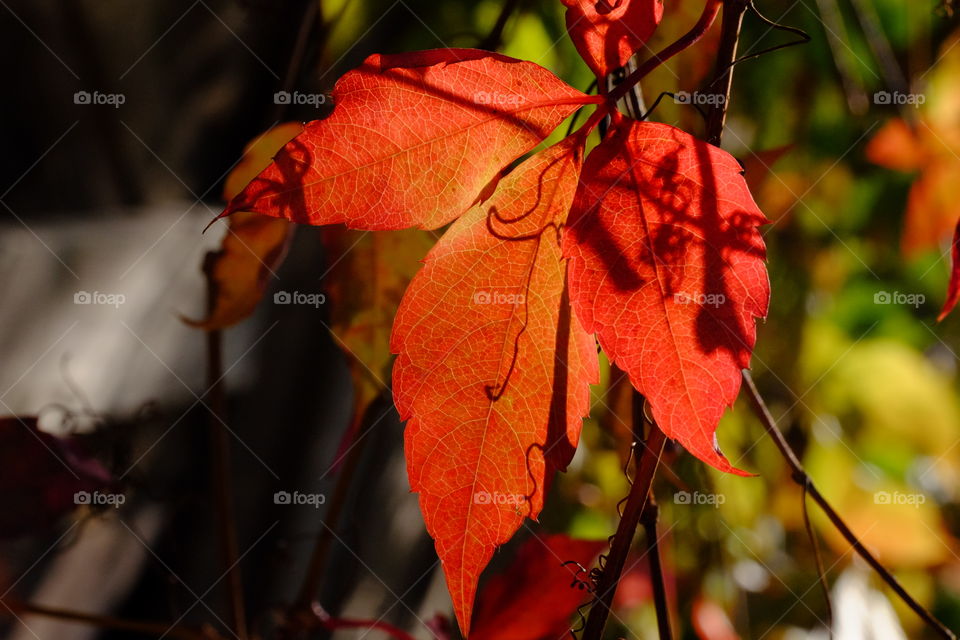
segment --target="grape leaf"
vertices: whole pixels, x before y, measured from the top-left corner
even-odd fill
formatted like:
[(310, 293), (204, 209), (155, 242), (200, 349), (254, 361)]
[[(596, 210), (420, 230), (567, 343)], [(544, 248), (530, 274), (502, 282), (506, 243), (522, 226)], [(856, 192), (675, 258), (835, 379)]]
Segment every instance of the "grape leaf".
[(578, 585), (587, 580), (586, 572), (580, 572), (580, 567), (589, 568), (598, 554), (606, 547), (606, 542), (576, 539), (563, 534), (544, 536), (533, 535), (520, 546), (513, 561), (505, 571), (492, 577), (477, 598), (476, 621), (469, 640), (555, 640), (567, 636), (575, 609), (590, 597)]
[[(251, 315), (264, 294), (271, 274), (283, 262), (293, 229), (288, 221), (249, 212), (238, 212), (231, 217), (219, 251), (210, 258), (212, 262), (204, 267), (210, 270), (215, 289), (213, 306), (206, 319), (201, 321), (185, 320), (189, 325), (208, 330), (222, 329), (237, 323)], [(288, 122), (276, 126), (255, 139), (246, 146), (241, 160), (226, 178), (224, 189), (224, 199), (229, 200), (238, 194), (246, 184), (271, 163), (273, 155), (287, 142), (304, 130), (299, 122)]]
[(431, 251), (404, 296), (395, 320), (391, 348), (398, 356), (394, 369), (394, 400), (402, 420), (409, 420), (404, 434), (410, 486), (418, 495), (426, 525), (436, 544), (461, 629), (468, 632), (478, 576), (496, 548), (508, 540), (526, 517), (536, 518), (542, 507), (546, 484), (555, 469), (565, 469), (576, 448), (583, 417), (589, 410), (589, 384), (598, 378), (595, 341), (578, 326), (564, 294), (565, 264), (560, 252), (559, 227), (566, 218), (576, 187), (582, 156), (582, 139), (569, 138), (531, 157), (503, 179), (492, 196), (456, 221)]
[(598, 77), (603, 78), (616, 69), (625, 65), (631, 56), (650, 38), (663, 16), (663, 5), (661, 0), (562, 0), (567, 9), (566, 20), (567, 29), (579, 53)]
[(765, 317), (770, 289), (764, 263), (765, 247), (756, 226), (767, 222), (750, 195), (737, 161), (725, 152), (666, 124), (634, 122), (622, 117), (615, 125), (613, 133), (588, 156), (564, 237), (564, 254), (570, 258), (568, 274), (571, 301), (586, 331), (596, 332), (604, 352), (629, 375), (632, 383), (651, 403), (654, 417), (663, 431), (700, 459), (724, 471), (742, 473), (729, 464), (716, 443), (715, 430), (723, 411), (734, 402), (739, 391), (741, 368), (747, 367), (755, 339), (755, 317)]
[(577, 91), (540, 66), (493, 53), (467, 49), (446, 49), (404, 54), (370, 56), (359, 68), (344, 75), (332, 90), (335, 107), (329, 118), (309, 123), (304, 132), (284, 147), (272, 163), (229, 204), (221, 217), (239, 211), (251, 211), (317, 225), (345, 222), (350, 228), (395, 229), (410, 227), (436, 228), (463, 214), (509, 163), (534, 147), (577, 107), (597, 100)]

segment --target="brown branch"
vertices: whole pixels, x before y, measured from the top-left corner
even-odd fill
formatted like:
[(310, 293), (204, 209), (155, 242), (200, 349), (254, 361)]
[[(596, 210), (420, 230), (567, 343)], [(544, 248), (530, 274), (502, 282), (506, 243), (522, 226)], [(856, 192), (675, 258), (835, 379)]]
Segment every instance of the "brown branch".
[(641, 516), (641, 523), (644, 529), (646, 542), (646, 554), (649, 559), (651, 579), (660, 640), (672, 640), (669, 605), (667, 601), (665, 580), (661, 562), (657, 527), (659, 515), (659, 509), (651, 492), (646, 506)]
[[(217, 531), (222, 565), (226, 573), (229, 618), (232, 622), (232, 629), (241, 640), (247, 639), (246, 616), (242, 581), (239, 565), (239, 558), (231, 477), (229, 434), (226, 427), (226, 393), (222, 381), (223, 375), (222, 352), (222, 332), (218, 330), (206, 331), (207, 349), (207, 379), (209, 399), (209, 440), (211, 451), (211, 482)], [(217, 253), (209, 252), (205, 261), (204, 269), (208, 284), (208, 315), (212, 316), (216, 304), (217, 288), (213, 275)]]
[[(646, 505), (655, 473), (666, 439), (665, 435), (655, 423), (646, 421), (637, 394), (634, 398), (634, 454), (637, 459), (637, 468), (627, 501), (598, 582), (594, 600), (584, 630), (583, 640), (601, 640), (620, 578), (640, 520)], [(645, 422), (649, 425), (649, 432), (644, 440), (643, 428)]]
[(910, 595), (893, 575), (865, 547), (840, 516), (818, 490), (783, 435), (762, 398), (749, 372), (744, 369), (743, 378), (754, 411), (775, 443), (780, 452), (792, 470), (792, 478), (812, 498), (828, 517), (834, 526), (854, 549), (874, 570), (886, 584), (939, 635), (950, 640), (956, 640), (956, 635), (951, 631)]
[(723, 132), (732, 85), (734, 62), (736, 58), (739, 38), (744, 16), (750, 4), (749, 0), (724, 0), (720, 40), (714, 70), (715, 76), (709, 86), (710, 91), (719, 98), (714, 101), (707, 115), (706, 139), (710, 144), (719, 145)]
[(74, 622), (112, 630), (123, 631), (151, 636), (171, 638), (175, 640), (223, 640), (223, 637), (211, 628), (197, 629), (180, 625), (172, 625), (160, 622), (130, 620), (116, 617), (91, 614), (16, 601), (17, 600), (0, 601), (4, 608), (0, 613), (12, 617), (31, 615), (42, 616), (67, 622)]

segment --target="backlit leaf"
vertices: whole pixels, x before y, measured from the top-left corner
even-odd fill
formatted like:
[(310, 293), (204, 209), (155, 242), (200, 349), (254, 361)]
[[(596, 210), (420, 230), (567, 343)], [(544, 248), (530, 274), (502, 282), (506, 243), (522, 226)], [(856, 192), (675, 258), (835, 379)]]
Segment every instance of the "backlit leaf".
[[(252, 314), (263, 295), (273, 271), (282, 263), (293, 229), (287, 221), (249, 212), (239, 212), (231, 217), (219, 251), (211, 259), (212, 263), (205, 266), (212, 271), (211, 276), (215, 286), (215, 298), (212, 310), (204, 321), (187, 321), (190, 325), (209, 330), (222, 329), (237, 323)], [(272, 161), (272, 157), (283, 145), (302, 131), (304, 126), (296, 122), (288, 122), (274, 127), (247, 145), (242, 159), (226, 178), (224, 189), (224, 199), (229, 200), (238, 194), (242, 188)]]
[(631, 382), (651, 403), (654, 417), (664, 432), (699, 458), (722, 470), (737, 472), (717, 448), (715, 430), (720, 417), (738, 396), (742, 368), (747, 367), (755, 340), (755, 318), (766, 316), (769, 293), (764, 244), (757, 228), (767, 221), (753, 202), (736, 160), (725, 152), (668, 125), (621, 120), (609, 137), (588, 156), (564, 238), (564, 254), (570, 257), (570, 298), (586, 330), (597, 332), (602, 349), (630, 376)]
[(334, 111), (328, 118), (309, 123), (303, 133), (284, 147), (275, 160), (232, 201), (222, 216), (248, 210), (309, 224), (346, 223), (349, 227), (369, 229), (436, 228), (463, 214), (509, 163), (534, 147), (579, 106), (596, 100), (570, 87), (539, 65), (480, 50), (445, 49), (404, 54), (370, 56), (359, 68), (344, 75), (333, 88)]
[(663, 4), (661, 0), (562, 0), (567, 9), (566, 16), (567, 29), (581, 55), (597, 76), (604, 77), (614, 70), (625, 65), (631, 56), (649, 39), (663, 16)]
[(536, 518), (542, 508), (545, 490), (554, 470), (565, 469), (577, 446), (582, 419), (589, 411), (589, 384), (598, 380), (595, 341), (578, 326), (564, 294), (565, 264), (560, 252), (559, 231), (571, 204), (581, 164), (582, 141), (569, 139), (526, 160), (505, 178), (489, 200), (474, 207), (454, 223), (430, 253), (405, 294), (395, 321), (391, 350), (399, 354), (394, 370), (394, 399), (402, 419), (409, 419), (404, 436), (410, 487), (418, 493), (427, 528), (435, 540), (461, 629), (469, 631), (477, 578), (498, 545), (508, 541), (526, 517)]

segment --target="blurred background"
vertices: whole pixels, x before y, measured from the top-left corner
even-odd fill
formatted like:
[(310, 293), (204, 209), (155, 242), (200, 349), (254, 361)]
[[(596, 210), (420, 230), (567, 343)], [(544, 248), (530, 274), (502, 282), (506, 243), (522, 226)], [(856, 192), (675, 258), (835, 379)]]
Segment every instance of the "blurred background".
[[(479, 45), (537, 62), (584, 91), (592, 79), (564, 32), (563, 7), (555, 0), (432, 2), (424, 0), (207, 0), (127, 3), (80, 0), (0, 1), (1, 72), (7, 80), (0, 157), (0, 290), (0, 413), (20, 419), (1, 421), (0, 631), (8, 638), (160, 637), (165, 631), (104, 630), (24, 606), (210, 628), (228, 638), (227, 591), (210, 477), (218, 449), (209, 436), (209, 409), (225, 396), (220, 433), (229, 442), (239, 564), (251, 632), (273, 637), (302, 585), (318, 535), (325, 546), (316, 599), (332, 615), (391, 623), (418, 638), (448, 637), (449, 598), (405, 471), (401, 426), (389, 400), (389, 322), (404, 285), (436, 235), (370, 235), (296, 228), (285, 260), (270, 261), (262, 305), (223, 334), (222, 393), (209, 385), (205, 333), (182, 322), (206, 315), (205, 254), (220, 247), (226, 224), (203, 228), (222, 208), (224, 183), (252, 139), (283, 121), (323, 118), (334, 81), (371, 53)], [(960, 414), (957, 372), (960, 319), (937, 320), (949, 274), (951, 236), (960, 212), (960, 23), (950, 4), (933, 0), (755, 0), (756, 8), (772, 21), (804, 30), (811, 40), (737, 64), (724, 146), (743, 162), (753, 193), (772, 223), (765, 229), (773, 294), (770, 316), (761, 326), (752, 368), (760, 391), (815, 482), (865, 542), (923, 604), (954, 629), (960, 629)], [(810, 507), (834, 606), (832, 622), (817, 578), (814, 548), (805, 531), (801, 489), (745, 403), (727, 414), (717, 433), (733, 464), (758, 474), (754, 479), (720, 475), (679, 450), (670, 450), (657, 482), (662, 550), (677, 637), (707, 640), (835, 638), (928, 638), (931, 633), (858, 560), (826, 519)], [(574, 464), (554, 485), (543, 516), (496, 557), (489, 573), (506, 570), (518, 542), (543, 531), (602, 541), (617, 527), (616, 505), (628, 492), (630, 390), (622, 374), (606, 365)], [(647, 106), (669, 91), (649, 117), (703, 134), (697, 91), (711, 81), (717, 30), (648, 77), (643, 86)], [(645, 559), (630, 563), (608, 637), (651, 638), (657, 634)], [(703, 6), (698, 0), (665, 0), (665, 19), (648, 47), (654, 52), (688, 30)], [(754, 54), (798, 39), (750, 13), (744, 23), (740, 54)], [(343, 629), (336, 638), (385, 637), (382, 630)], [(323, 303), (285, 305), (282, 293), (301, 293)], [(317, 496), (310, 504), (286, 504), (282, 493)], [(376, 278), (385, 295), (367, 299), (362, 292)], [(77, 501), (77, 491), (106, 498)]]

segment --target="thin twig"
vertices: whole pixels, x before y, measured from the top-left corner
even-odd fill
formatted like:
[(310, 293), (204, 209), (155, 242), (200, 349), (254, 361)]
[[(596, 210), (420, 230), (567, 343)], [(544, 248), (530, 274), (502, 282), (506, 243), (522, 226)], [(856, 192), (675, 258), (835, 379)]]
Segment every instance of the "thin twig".
[(504, 30), (509, 19), (520, 4), (520, 0), (505, 0), (494, 26), (488, 35), (479, 44), (477, 48), (490, 51), (496, 51), (503, 43), (503, 36)]
[(719, 96), (712, 104), (707, 116), (706, 135), (707, 142), (719, 146), (725, 123), (732, 85), (733, 73), (733, 64), (736, 59), (739, 38), (744, 16), (749, 6), (749, 0), (724, 0), (720, 39), (717, 56), (714, 67), (715, 75), (709, 89), (714, 95)]
[(313, 601), (322, 581), (326, 565), (326, 561), (333, 539), (333, 533), (337, 529), (341, 514), (346, 503), (353, 480), (361, 459), (367, 439), (359, 438), (352, 442), (343, 466), (338, 470), (337, 481), (328, 507), (324, 516), (325, 525), (317, 537), (304, 579), (293, 607), (295, 611), (303, 611), (312, 607)]
[(659, 509), (651, 492), (648, 498), (648, 502), (641, 516), (641, 523), (644, 529), (646, 542), (646, 555), (649, 559), (650, 572), (660, 640), (672, 640), (672, 636), (669, 606), (667, 600), (665, 579), (660, 556), (658, 531), (657, 527), (659, 515)]
[(760, 394), (748, 370), (743, 370), (743, 379), (754, 411), (775, 443), (780, 452), (792, 470), (792, 479), (808, 493), (828, 517), (835, 527), (853, 548), (874, 570), (886, 584), (937, 633), (942, 637), (951, 640), (956, 640), (956, 635), (910, 595), (893, 575), (870, 553), (836, 511), (822, 495), (806, 472), (801, 463), (781, 432)]
[(180, 625), (171, 625), (167, 623), (131, 620), (109, 616), (91, 614), (16, 601), (7, 600), (2, 602), (3, 607), (0, 611), (0, 615), (15, 617), (30, 615), (42, 616), (67, 622), (74, 622), (112, 630), (122, 631), (150, 636), (170, 638), (174, 640), (222, 640), (222, 636), (211, 628), (196, 629)]
[(850, 0), (855, 16), (860, 24), (865, 38), (880, 68), (888, 88), (896, 91), (905, 92), (909, 91), (909, 85), (899, 65), (890, 43), (883, 30), (876, 8), (873, 3), (862, 0)]
[(646, 505), (652, 483), (666, 439), (665, 435), (655, 423), (649, 422), (649, 431), (644, 441), (643, 428), (644, 422), (642, 409), (637, 411), (638, 402), (634, 402), (634, 454), (637, 459), (637, 470), (610, 550), (597, 585), (594, 602), (590, 610), (582, 640), (600, 640), (607, 621), (617, 587), (642, 514)]
[[(322, 14), (321, 0), (309, 0), (306, 4), (299, 28), (290, 57), (284, 77), (277, 91), (291, 92), (300, 73), (311, 34), (317, 29), (325, 29)], [(274, 105), (269, 121), (275, 123), (283, 119), (290, 102), (279, 102)]]
[(822, 559), (819, 543), (814, 530), (810, 519), (807, 498), (809, 488), (808, 484), (804, 484), (801, 500), (805, 529), (813, 549), (818, 579), (820, 585), (824, 595), (825, 603), (827, 610), (827, 626), (830, 631), (830, 637), (833, 638), (833, 624), (834, 616), (831, 596)]
[[(207, 349), (207, 381), (210, 399), (209, 410), (209, 439), (212, 459), (211, 474), (214, 507), (222, 565), (226, 573), (229, 618), (232, 622), (232, 629), (240, 640), (247, 638), (246, 616), (242, 580), (239, 564), (239, 550), (237, 541), (230, 458), (230, 441), (226, 426), (226, 393), (223, 385), (222, 332), (218, 330), (206, 331)], [(208, 315), (212, 316), (216, 304), (217, 288), (213, 275), (217, 253), (209, 252), (205, 261), (204, 266), (208, 289)]]
[(853, 60), (846, 43), (849, 41), (845, 24), (836, 0), (816, 0), (825, 30), (826, 39), (832, 54), (850, 110), (855, 114), (860, 115), (867, 111), (869, 104), (869, 100), (856, 71), (857, 63)]

